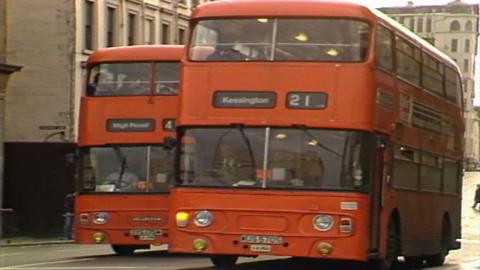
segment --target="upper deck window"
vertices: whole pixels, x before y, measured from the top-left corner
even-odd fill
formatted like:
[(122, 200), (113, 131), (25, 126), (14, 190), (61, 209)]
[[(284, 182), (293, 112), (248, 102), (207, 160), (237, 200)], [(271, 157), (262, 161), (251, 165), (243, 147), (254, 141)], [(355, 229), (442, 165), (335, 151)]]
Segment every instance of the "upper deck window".
[(325, 19), (257, 18), (255, 19), (203, 20), (198, 22), (193, 30), (193, 36), (189, 51), (189, 59), (195, 61), (306, 61), (329, 62), (360, 62), (366, 60), (369, 44), (369, 25), (365, 22), (349, 19)]
[(105, 63), (99, 64), (91, 68), (88, 81), (87, 94), (91, 96), (121, 96), (158, 95), (175, 95), (178, 93), (179, 73), (179, 62), (158, 62), (153, 64), (145, 62), (124, 62), (122, 63)]

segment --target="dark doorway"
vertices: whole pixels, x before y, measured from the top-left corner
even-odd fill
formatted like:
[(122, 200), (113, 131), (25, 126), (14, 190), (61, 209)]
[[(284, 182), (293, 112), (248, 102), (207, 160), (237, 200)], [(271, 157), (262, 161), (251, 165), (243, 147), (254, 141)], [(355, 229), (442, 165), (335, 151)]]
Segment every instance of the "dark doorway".
[(56, 237), (62, 235), (63, 221), (63, 204), (65, 195), (74, 191), (74, 179), (75, 171), (74, 160), (75, 144), (15, 143), (5, 143), (5, 152), (4, 207), (14, 209), (14, 211), (4, 215), (3, 232), (3, 237)]

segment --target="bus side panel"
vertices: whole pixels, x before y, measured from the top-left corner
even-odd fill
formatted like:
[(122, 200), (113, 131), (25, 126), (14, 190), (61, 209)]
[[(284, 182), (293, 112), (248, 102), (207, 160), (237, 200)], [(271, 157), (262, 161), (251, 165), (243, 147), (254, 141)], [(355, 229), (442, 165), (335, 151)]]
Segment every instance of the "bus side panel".
[(374, 127), (378, 131), (386, 134), (390, 134), (395, 131), (396, 125), (399, 122), (396, 122), (396, 116), (398, 115), (399, 105), (398, 103), (399, 99), (399, 95), (396, 90), (395, 79), (393, 75), (377, 70), (375, 72), (376, 85), (375, 83), (374, 89), (376, 94), (375, 99)]

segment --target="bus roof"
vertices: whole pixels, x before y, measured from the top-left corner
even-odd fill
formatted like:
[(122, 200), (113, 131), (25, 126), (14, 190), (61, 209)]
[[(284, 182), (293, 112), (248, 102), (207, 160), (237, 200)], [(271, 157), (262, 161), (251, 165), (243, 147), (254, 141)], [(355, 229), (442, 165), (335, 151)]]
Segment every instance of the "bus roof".
[(340, 17), (362, 18), (376, 21), (380, 19), (395, 30), (432, 53), (437, 56), (438, 60), (443, 60), (458, 69), (456, 63), (447, 55), (432, 45), (380, 11), (374, 8), (351, 2), (340, 2), (325, 0), (223, 0), (225, 1), (210, 2), (202, 5), (195, 9), (191, 17), (194, 20), (202, 18), (242, 17), (256, 17), (263, 16), (268, 17), (283, 16), (287, 17), (292, 16), (313, 17), (317, 16)]
[(140, 61), (156, 61), (160, 60), (167, 61), (175, 61), (180, 60), (183, 54), (184, 45), (139, 45), (135, 46), (113, 47), (96, 50), (88, 59), (88, 64), (93, 64), (101, 62), (117, 62)]
[(363, 18), (367, 16), (372, 16), (368, 8), (354, 3), (317, 0), (236, 0), (230, 1), (225, 1), (211, 2), (202, 5), (195, 9), (191, 18), (196, 19), (200, 17), (236, 17), (279, 16), (313, 16), (356, 17)]

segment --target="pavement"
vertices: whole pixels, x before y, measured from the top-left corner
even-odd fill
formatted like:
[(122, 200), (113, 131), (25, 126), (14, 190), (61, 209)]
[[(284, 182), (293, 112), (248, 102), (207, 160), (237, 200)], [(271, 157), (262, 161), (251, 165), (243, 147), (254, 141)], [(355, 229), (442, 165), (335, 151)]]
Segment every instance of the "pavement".
[(61, 244), (74, 243), (74, 240), (70, 240), (62, 238), (35, 238), (19, 237), (17, 238), (0, 238), (0, 247), (4, 247), (25, 246), (44, 245), (55, 244)]

